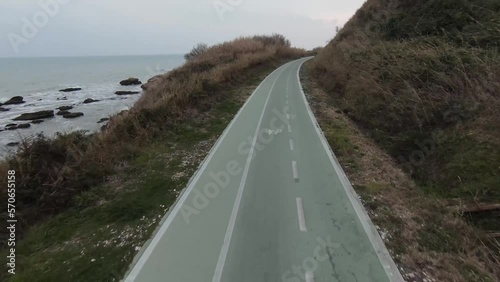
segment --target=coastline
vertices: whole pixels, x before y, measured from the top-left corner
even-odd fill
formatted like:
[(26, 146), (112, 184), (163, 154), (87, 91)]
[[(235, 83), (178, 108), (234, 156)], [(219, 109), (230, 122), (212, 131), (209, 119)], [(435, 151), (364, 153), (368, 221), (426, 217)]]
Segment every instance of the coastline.
[[(143, 94), (141, 85), (122, 86), (118, 82), (130, 76), (137, 75), (140, 80), (146, 81), (152, 77), (165, 73), (181, 65), (185, 60), (179, 55), (153, 55), (151, 56), (125, 56), (38, 58), (22, 58), (0, 59), (6, 62), (0, 69), (1, 79), (9, 82), (1, 94), (0, 103), (0, 158), (5, 158), (17, 151), (17, 145), (24, 139), (33, 140), (39, 133), (51, 139), (59, 133), (65, 134), (78, 131), (85, 131), (90, 134), (97, 132), (106, 124), (109, 117), (132, 107)], [(54, 117), (33, 121), (15, 121), (21, 114), (38, 112), (41, 111), (54, 111)], [(79, 117), (68, 119), (56, 114), (60, 107), (72, 107), (71, 112), (84, 114)], [(22, 97), (22, 104), (1, 105), (13, 97)], [(116, 91), (133, 91), (132, 95), (116, 95)], [(59, 91), (68, 88), (82, 88), (78, 91)], [(30, 63), (34, 66), (32, 71), (28, 71)], [(8, 125), (16, 125), (13, 127), (5, 127)], [(52, 58), (58, 62), (51, 62)]]
[[(34, 278), (53, 281), (63, 279), (86, 281), (118, 280), (122, 278), (133, 258), (159, 222), (158, 218), (169, 209), (210, 147), (260, 81), (272, 70), (283, 63), (306, 55), (305, 50), (293, 48), (280, 35), (239, 38), (220, 46), (211, 47), (201, 56), (166, 74), (154, 77), (145, 87), (147, 89), (130, 111), (112, 117), (106, 130), (86, 137), (77, 132), (52, 139), (37, 139), (20, 150), (16, 156), (0, 163), (0, 175), (15, 169), (19, 222), (18, 235), (16, 279), (29, 280)], [(227, 58), (227, 48), (236, 51), (234, 58)], [(1, 232), (3, 238), (9, 234)], [(2, 246), (2, 254), (7, 250)]]

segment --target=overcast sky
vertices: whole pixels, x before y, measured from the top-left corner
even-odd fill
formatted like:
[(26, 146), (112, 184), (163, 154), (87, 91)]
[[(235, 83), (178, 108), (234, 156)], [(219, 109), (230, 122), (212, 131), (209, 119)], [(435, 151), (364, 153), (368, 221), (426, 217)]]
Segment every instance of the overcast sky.
[(202, 0), (0, 0), (0, 57), (116, 55), (145, 54), (181, 54), (190, 50), (192, 46), (199, 42), (213, 44), (232, 39), (242, 35), (281, 33), (291, 40), (294, 46), (310, 49), (324, 44), (335, 35), (335, 27), (344, 24), (362, 4), (364, 0)]

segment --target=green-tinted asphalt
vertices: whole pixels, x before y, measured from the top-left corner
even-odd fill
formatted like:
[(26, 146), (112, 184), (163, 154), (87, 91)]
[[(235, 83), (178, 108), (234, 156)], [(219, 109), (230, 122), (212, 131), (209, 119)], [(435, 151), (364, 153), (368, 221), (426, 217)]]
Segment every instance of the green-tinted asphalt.
[(166, 218), (150, 243), (140, 255), (124, 281), (153, 281), (196, 282), (201, 281), (248, 282), (348, 281), (403, 281), (371, 222), (362, 208), (345, 175), (327, 147), (307, 104), (298, 79), (298, 70), (305, 59), (300, 59), (278, 68), (263, 81), (227, 128), (178, 202)]

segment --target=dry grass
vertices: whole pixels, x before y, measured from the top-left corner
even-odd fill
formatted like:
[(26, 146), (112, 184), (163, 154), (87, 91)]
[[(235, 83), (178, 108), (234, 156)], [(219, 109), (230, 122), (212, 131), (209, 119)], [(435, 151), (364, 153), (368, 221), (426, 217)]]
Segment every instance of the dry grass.
[[(323, 88), (335, 99), (337, 107), (345, 112), (383, 148), (404, 167), (425, 190), (441, 197), (457, 199), (467, 202), (500, 202), (500, 196), (500, 129), (500, 62), (497, 47), (500, 25), (500, 4), (496, 1), (485, 0), (475, 1), (425, 0), (414, 6), (407, 0), (369, 0), (356, 14), (332, 42), (321, 51), (314, 62), (314, 73)], [(432, 140), (433, 145), (423, 149), (418, 144)]]
[(193, 117), (202, 112), (207, 111), (213, 102), (225, 98), (218, 95), (218, 90), (225, 85), (230, 85), (245, 79), (248, 72), (257, 67), (265, 65), (276, 60), (298, 58), (305, 54), (305, 50), (292, 48), (285, 44), (281, 44), (279, 38), (274, 42), (274, 37), (257, 36), (241, 38), (211, 47), (204, 52), (181, 67), (167, 74), (155, 77), (146, 84), (147, 89), (145, 93), (130, 112), (115, 119), (111, 123), (107, 135), (115, 136), (130, 135), (150, 136), (162, 128)]
[(374, 143), (372, 139), (364, 135), (352, 120), (333, 106), (336, 102), (308, 76), (304, 78), (309, 100), (317, 118), (339, 160), (356, 190), (362, 196), (363, 202), (379, 231), (402, 271), (406, 281), (423, 281), (424, 277), (432, 281), (494, 281), (500, 276), (499, 257), (480, 240), (482, 233), (469, 226), (458, 215), (455, 208), (446, 208), (446, 201), (427, 196), (419, 190), (418, 186), (398, 165), (391, 156)]
[[(7, 169), (16, 170), (17, 192), (17, 215), (21, 224), (18, 229), (18, 237), (28, 227), (44, 218), (53, 216), (74, 205), (74, 197), (89, 189), (102, 183), (115, 172), (120, 165), (139, 155), (144, 147), (175, 134), (185, 122), (195, 120), (225, 100), (228, 91), (221, 91), (241, 83), (246, 79), (254, 76), (261, 71), (282, 62), (303, 56), (306, 51), (299, 49), (291, 48), (288, 41), (279, 35), (241, 38), (211, 47), (192, 59), (184, 65), (167, 74), (154, 77), (145, 85), (146, 91), (130, 111), (120, 113), (113, 117), (103, 132), (87, 136), (82, 133), (74, 133), (57, 137), (52, 141), (41, 136), (34, 140), (25, 142), (18, 153), (0, 164), (0, 175), (7, 175)], [(3, 203), (6, 195), (6, 177), (0, 177), (0, 184)], [(6, 215), (6, 206), (2, 206), (1, 214)], [(7, 234), (2, 230), (2, 238)]]
[[(338, 110), (347, 116), (346, 126), (353, 123), (382, 151), (386, 158), (371, 159), (369, 151), (356, 161), (344, 155), (344, 163), (361, 190), (367, 191), (367, 205), (404, 219), (402, 225), (394, 230), (403, 241), (401, 252), (408, 255), (402, 259), (406, 265), (432, 273), (440, 281), (498, 281), (500, 274), (498, 255), (500, 245), (494, 240), (479, 240), (487, 232), (499, 232), (498, 214), (482, 214), (465, 222), (458, 210), (469, 203), (500, 203), (500, 59), (498, 52), (498, 44), (500, 37), (500, 2), (491, 0), (425, 0), (416, 2), (408, 0), (368, 0), (332, 41), (319, 53), (312, 65), (312, 74)], [(362, 145), (338, 136), (351, 134), (337, 125), (329, 140), (341, 150), (355, 154)], [(392, 170), (380, 171), (387, 164), (396, 165), (411, 177), (401, 183), (400, 172)], [(393, 176), (379, 179), (384, 174)], [(378, 168), (363, 169), (370, 165)], [(385, 190), (386, 185), (393, 188)]]

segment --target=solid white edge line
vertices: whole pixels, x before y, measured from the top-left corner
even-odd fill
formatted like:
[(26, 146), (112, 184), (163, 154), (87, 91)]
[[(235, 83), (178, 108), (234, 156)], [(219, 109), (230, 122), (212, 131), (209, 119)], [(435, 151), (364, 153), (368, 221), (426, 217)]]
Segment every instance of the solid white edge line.
[(305, 276), (306, 282), (314, 282), (315, 280), (314, 273), (309, 271), (305, 273)]
[(298, 181), (299, 179), (297, 166), (297, 162), (296, 161), (292, 161), (292, 166), (293, 176), (294, 180)]
[(293, 151), (294, 151), (294, 142), (291, 138), (290, 140), (290, 150)]
[(299, 228), (301, 232), (307, 232), (306, 224), (305, 219), (304, 209), (303, 204), (303, 199), (301, 198), (296, 198), (297, 210), (298, 214), (298, 218)]
[(215, 282), (220, 282), (221, 280), (224, 267), (231, 240), (239, 209), (242, 197), (243, 192), (246, 185), (246, 180), (252, 159), (254, 153), (258, 135), (267, 106), (273, 90), (276, 83), (283, 71), (281, 71), (277, 76), (270, 90), (262, 111), (254, 136), (250, 153), (249, 153), (243, 174), (235, 201), (226, 233), (221, 250), (212, 281)]
[[(258, 86), (250, 96), (234, 117), (230, 123), (223, 132), (212, 149), (210, 150), (208, 155), (202, 163), (201, 167), (195, 174), (194, 178), (191, 179), (182, 195), (178, 200), (171, 208), (171, 212), (166, 214), (163, 220), (164, 222), (157, 231), (153, 238), (147, 246), (146, 250), (142, 253), (130, 272), (126, 275), (125, 282), (133, 282), (142, 269), (144, 265), (151, 255), (159, 241), (160, 241), (175, 217), (187, 199), (206, 167), (228, 133), (243, 110), (265, 82), (275, 73), (290, 63), (290, 61), (276, 69), (267, 76)], [(134, 258), (135, 261), (138, 258)]]
[(305, 62), (314, 57), (309, 57), (304, 59), (300, 64), (297, 71), (297, 79), (302, 97), (306, 106), (307, 111), (319, 137), (328, 155), (331, 162), (341, 181), (351, 203), (376, 253), (387, 275), (391, 282), (405, 282), (379, 234), (374, 225), (360, 201), (354, 189), (333, 151), (330, 147), (308, 103), (304, 92), (302, 86), (299, 73), (302, 66)]

